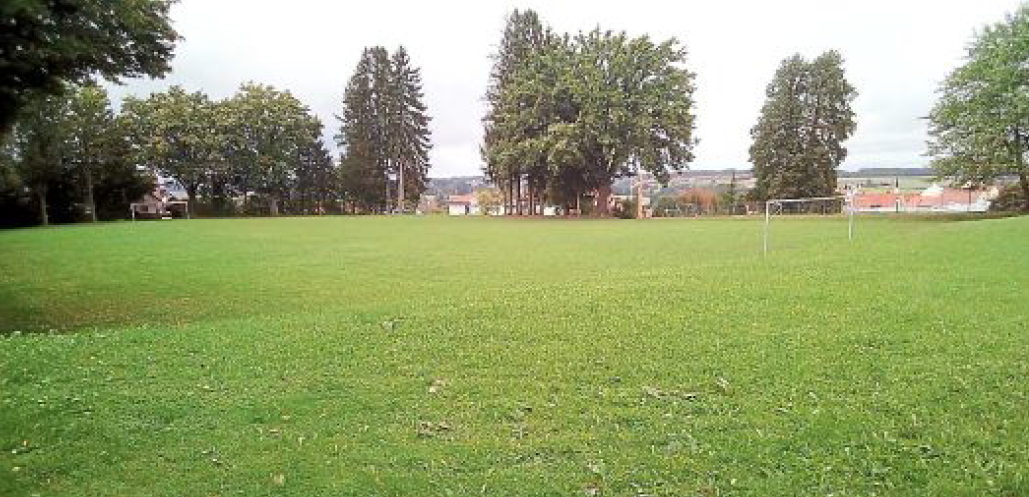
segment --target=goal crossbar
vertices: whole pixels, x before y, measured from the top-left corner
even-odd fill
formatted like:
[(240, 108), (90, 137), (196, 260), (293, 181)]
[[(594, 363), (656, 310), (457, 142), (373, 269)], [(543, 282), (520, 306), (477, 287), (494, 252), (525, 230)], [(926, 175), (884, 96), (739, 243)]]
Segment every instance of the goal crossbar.
[(849, 196), (841, 195), (839, 196), (815, 197), (792, 199), (771, 199), (766, 201), (763, 246), (763, 253), (767, 256), (769, 249), (769, 240), (771, 213), (771, 207), (774, 205), (781, 206), (785, 204), (807, 203), (811, 202), (843, 200), (845, 208), (848, 214), (848, 240), (853, 241), (853, 233), (854, 217), (855, 211), (852, 198)]
[(773, 199), (766, 202), (767, 205), (775, 204), (798, 203), (818, 201), (838, 200), (841, 199), (847, 200), (849, 198), (845, 196), (831, 196), (827, 197), (816, 197), (793, 199)]

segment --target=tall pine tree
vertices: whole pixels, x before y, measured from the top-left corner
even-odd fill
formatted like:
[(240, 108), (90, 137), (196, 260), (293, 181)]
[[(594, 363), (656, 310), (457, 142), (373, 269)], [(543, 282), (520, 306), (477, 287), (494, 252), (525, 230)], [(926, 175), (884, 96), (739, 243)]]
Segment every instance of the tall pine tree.
[(400, 211), (404, 211), (407, 202), (417, 200), (426, 187), (429, 164), (428, 152), (431, 146), (428, 124), (430, 120), (423, 99), (420, 71), (412, 66), (406, 50), (401, 46), (391, 58), (383, 47), (366, 48), (345, 91), (340, 133), (336, 137), (342, 150), (341, 165), (341, 186), (351, 208), (365, 212), (388, 211), (395, 206)]
[(427, 176), (430, 165), (428, 153), (431, 146), (427, 108), (423, 101), (423, 95), (420, 70), (412, 67), (410, 59), (405, 48), (400, 46), (392, 58), (392, 97), (389, 127), (390, 150), (392, 154), (391, 161), (397, 170), (398, 190), (398, 211), (404, 212), (408, 201), (416, 202), (427, 187)]
[(344, 94), (343, 111), (339, 117), (342, 127), (336, 138), (341, 150), (341, 188), (347, 203), (353, 211), (373, 212), (386, 209), (386, 190), (388, 186), (388, 174), (381, 145), (379, 119), (376, 112), (373, 83), (375, 77), (373, 54), (370, 49), (365, 49), (352, 76), (349, 81)]
[[(555, 40), (549, 29), (543, 25), (537, 13), (530, 9), (520, 11), (516, 9), (508, 17), (497, 53), (493, 55), (493, 63), (485, 100), (488, 107), (484, 122), (485, 134), (481, 151), (485, 164), (484, 171), (487, 177), (500, 186), (504, 193), (505, 211), (521, 213), (521, 188), (523, 177), (529, 170), (529, 166), (538, 162), (525, 155), (532, 153), (533, 148), (522, 145), (537, 137), (533, 130), (511, 120), (524, 108), (519, 105), (520, 98), (514, 83), (519, 74), (532, 70), (529, 66), (540, 57)], [(537, 126), (545, 127), (547, 123), (537, 123)]]

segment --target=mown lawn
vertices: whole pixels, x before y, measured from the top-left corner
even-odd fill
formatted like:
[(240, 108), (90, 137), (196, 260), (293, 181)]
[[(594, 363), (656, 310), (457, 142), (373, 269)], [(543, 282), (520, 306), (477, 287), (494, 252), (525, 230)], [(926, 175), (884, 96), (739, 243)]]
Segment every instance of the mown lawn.
[(1029, 496), (1029, 218), (958, 222), (859, 218), (855, 242), (848, 242), (844, 218), (776, 220), (770, 256), (761, 257), (758, 219), (609, 221), (420, 218), (306, 218), (125, 223), (0, 232), (0, 496), (420, 495), (908, 495)]

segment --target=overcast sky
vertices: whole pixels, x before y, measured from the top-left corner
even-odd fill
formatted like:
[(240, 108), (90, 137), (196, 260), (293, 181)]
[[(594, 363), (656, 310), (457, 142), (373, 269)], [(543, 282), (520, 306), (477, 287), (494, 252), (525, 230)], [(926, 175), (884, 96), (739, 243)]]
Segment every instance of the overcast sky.
[(343, 90), (364, 46), (404, 44), (422, 72), (427, 105), (433, 118), (432, 177), (480, 174), (479, 146), (481, 139), (482, 100), (491, 63), (489, 57), (499, 41), (506, 14), (515, 8), (533, 8), (558, 32), (575, 32), (600, 27), (661, 39), (677, 37), (689, 51), (688, 67), (697, 74), (697, 156), (692, 169), (748, 168), (749, 133), (764, 98), (764, 89), (782, 58), (798, 52), (810, 57), (834, 48), (845, 56), (847, 75), (860, 94), (854, 104), (858, 124), (844, 168), (924, 166), (925, 117), (933, 102), (937, 85), (960, 60), (975, 30), (1017, 8), (1017, 0), (914, 1), (896, 0), (667, 1), (494, 1), (444, 2), (383, 0), (359, 3), (311, 0), (181, 0), (172, 10), (176, 30), (185, 38), (178, 46), (170, 75), (159, 81), (130, 81), (111, 92), (116, 99), (128, 94), (144, 95), (176, 83), (220, 99), (231, 95), (242, 82), (254, 81), (289, 90), (306, 103), (325, 123), (327, 143), (338, 129)]

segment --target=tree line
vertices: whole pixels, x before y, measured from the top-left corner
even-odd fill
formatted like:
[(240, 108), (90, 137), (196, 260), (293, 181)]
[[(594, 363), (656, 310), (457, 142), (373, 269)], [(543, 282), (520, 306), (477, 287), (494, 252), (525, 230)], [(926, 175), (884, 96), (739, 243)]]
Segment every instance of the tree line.
[[(213, 215), (303, 213), (337, 210), (366, 213), (407, 210), (426, 188), (431, 143), (419, 72), (402, 46), (391, 54), (380, 46), (366, 49), (345, 88), (337, 140), (341, 150), (339, 164), (333, 162), (321, 138), (323, 124), (291, 93), (255, 83), (244, 84), (235, 95), (220, 101), (177, 87), (142, 98), (128, 97), (117, 113), (94, 80), (166, 75), (178, 35), (169, 21), (169, 0), (28, 1), (0, 3), (0, 13), (8, 27), (0, 42), (0, 218), (35, 215), (40, 222), (121, 217), (129, 203), (151, 188), (156, 174), (174, 178), (184, 186), (196, 208)], [(573, 34), (555, 32), (532, 10), (513, 11), (507, 19), (489, 76), (481, 151), (486, 176), (501, 188), (504, 211), (516, 214), (539, 214), (544, 204), (607, 215), (613, 180), (648, 175), (666, 185), (671, 172), (688, 168), (696, 148), (694, 82), (683, 47), (676, 39), (658, 40), (600, 29)], [(1029, 7), (1025, 6), (975, 35), (964, 63), (947, 77), (929, 117), (933, 166), (939, 175), (974, 186), (1013, 176), (1019, 185), (1011, 194), (1029, 211), (1029, 124), (1026, 83), (1029, 79)], [(857, 91), (846, 79), (842, 55), (831, 50), (809, 61), (798, 54), (783, 60), (768, 87), (748, 152), (758, 184), (749, 200), (830, 195), (835, 191), (837, 170), (847, 156), (846, 141), (857, 127), (851, 105)]]
[[(156, 174), (177, 180), (184, 187), (195, 209), (211, 215), (254, 214), (278, 214), (282, 209), (294, 213), (310, 213), (329, 199), (335, 173), (333, 163), (321, 139), (322, 125), (292, 94), (264, 85), (246, 83), (231, 98), (215, 102), (200, 92), (188, 92), (177, 85), (144, 98), (127, 97), (116, 115), (104, 89), (93, 83), (66, 89), (63, 94), (37, 97), (20, 110), (5, 146), (2, 161), (5, 173), (1, 185), (13, 213), (18, 210), (19, 193), (31, 195), (40, 224), (50, 223), (51, 205), (58, 210), (57, 221), (67, 221), (84, 216), (90, 220), (127, 217), (129, 203), (154, 189)], [(96, 200), (98, 187), (103, 194), (99, 206)]]
[[(233, 96), (220, 100), (176, 86), (143, 98), (128, 96), (116, 112), (105, 89), (91, 79), (94, 74), (110, 78), (165, 74), (177, 36), (167, 19), (169, 1), (111, 2), (103, 6), (88, 0), (71, 0), (57, 5), (28, 2), (0, 6), (0, 12), (22, 29), (1, 40), (0, 66), (13, 68), (0, 74), (0, 224), (10, 225), (126, 218), (130, 204), (155, 189), (157, 178), (173, 179), (184, 187), (194, 213), (209, 215), (265, 215), (404, 210), (426, 190), (430, 137), (419, 72), (402, 46), (391, 55), (383, 47), (366, 48), (345, 91), (337, 140), (341, 148), (341, 160), (335, 164), (322, 140), (323, 124), (292, 93), (257, 83), (244, 83)], [(111, 15), (131, 17), (123, 23), (110, 23)], [(41, 38), (50, 36), (53, 49), (48, 53)], [(37, 51), (28, 55), (16, 49), (21, 45)]]

